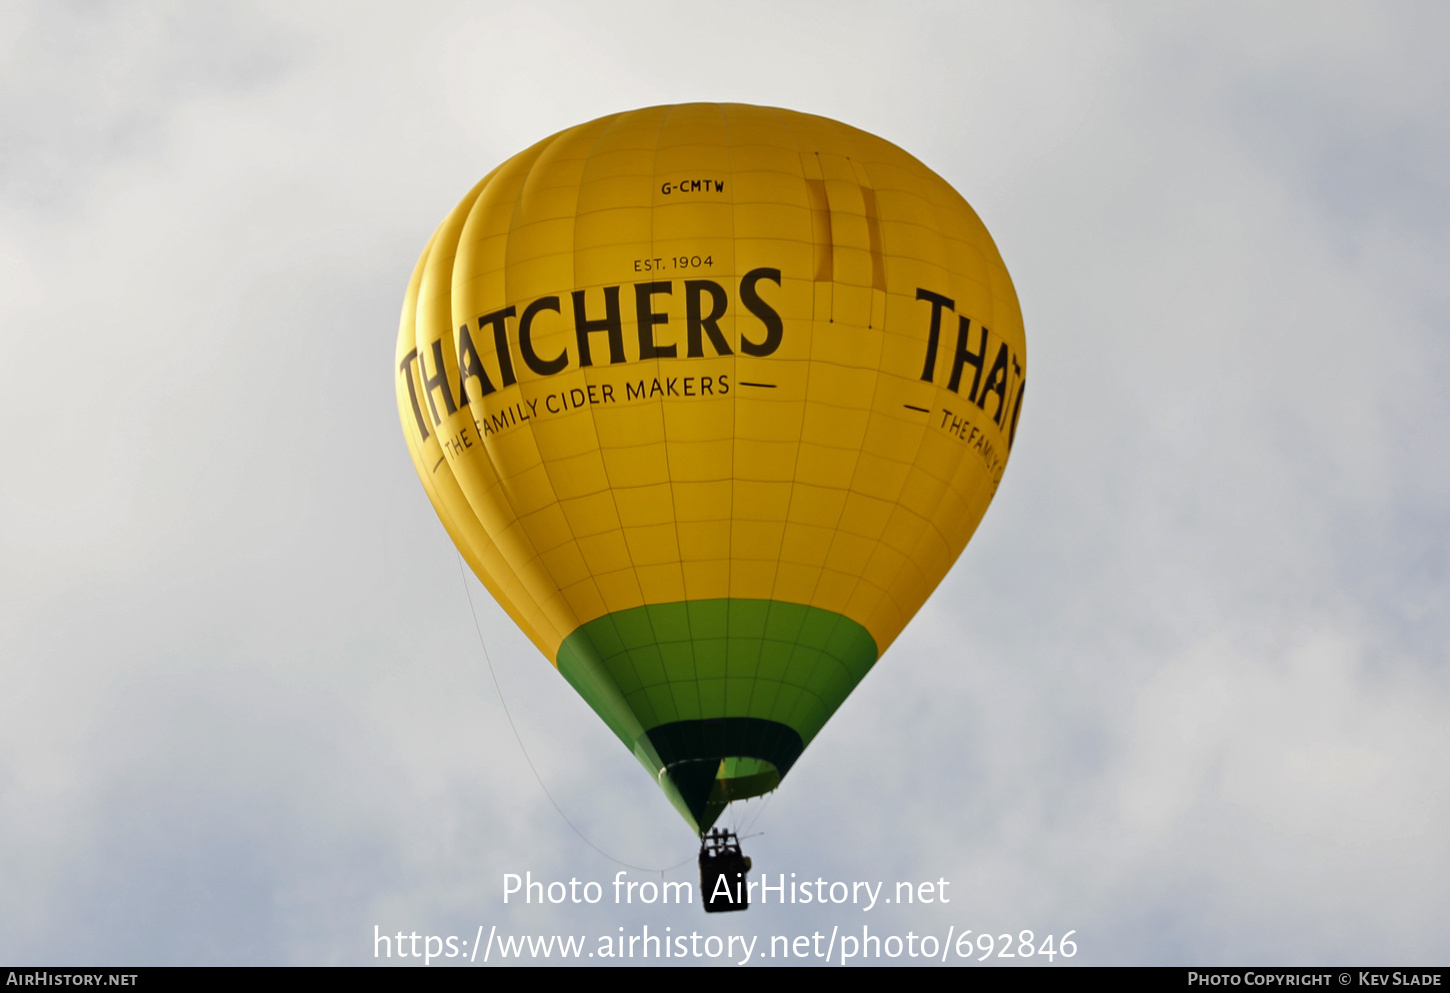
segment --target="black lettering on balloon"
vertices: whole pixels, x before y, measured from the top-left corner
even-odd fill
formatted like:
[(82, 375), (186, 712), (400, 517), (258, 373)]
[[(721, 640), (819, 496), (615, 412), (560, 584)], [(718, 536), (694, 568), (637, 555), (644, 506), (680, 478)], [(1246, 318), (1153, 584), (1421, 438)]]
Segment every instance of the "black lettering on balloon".
[(415, 417), (421, 441), (426, 441), (430, 436), (418, 400), (417, 392), (410, 366), (417, 360), (417, 351), (415, 347), (405, 355), (399, 367), (400, 372), (406, 379), (411, 407)]
[(651, 297), (656, 294), (672, 294), (672, 283), (668, 281), (635, 284), (640, 359), (675, 357), (677, 353), (677, 347), (673, 344), (661, 346), (656, 344), (653, 330), (654, 326), (668, 323), (668, 314), (653, 312)]
[(491, 382), (482, 364), (467, 325), (459, 326), (458, 347), (458, 363), (460, 375), (459, 403), (465, 406), (471, 403), (467, 390), (468, 379), (476, 377), (480, 383), (479, 398), (495, 392), (495, 388)]
[(510, 306), (478, 318), (478, 327), (480, 331), (487, 325), (492, 324), (495, 342), (496, 354), (499, 363), (502, 387), (507, 387), (515, 384), (516, 380), (513, 368), (512, 358), (506, 334), (506, 319), (515, 315), (515, 307)]
[(1006, 405), (1006, 393), (1009, 353), (1007, 345), (1003, 342), (1000, 346), (982, 391), (977, 401), (979, 408), (985, 411), (985, 403), (989, 394), (997, 394), (997, 410), (992, 420), (1000, 427)]
[(742, 353), (754, 356), (764, 356), (772, 354), (779, 346), (783, 335), (783, 321), (777, 312), (759, 296), (756, 286), (764, 278), (781, 285), (781, 273), (779, 269), (767, 268), (757, 268), (745, 274), (741, 281), (739, 295), (746, 308), (760, 320), (766, 329), (766, 336), (763, 342), (756, 344), (741, 333), (740, 346)]
[(561, 312), (559, 296), (547, 296), (535, 300), (526, 307), (519, 320), (519, 346), (522, 357), (530, 370), (541, 376), (553, 375), (565, 368), (569, 357), (565, 347), (557, 357), (547, 360), (540, 359), (534, 348), (532, 340), (532, 322), (541, 311), (550, 310), (557, 313)]
[(442, 424), (433, 399), (433, 391), (441, 390), (447, 411), (451, 415), (456, 413), (457, 409), (451, 392), (442, 350), (442, 339), (431, 342), (431, 347), (437, 372), (431, 377), (427, 371), (423, 353), (419, 353), (418, 358), (419, 371), (425, 397), (431, 412), (435, 426)]
[[(703, 357), (703, 335), (708, 335), (710, 342), (718, 355), (731, 355), (732, 351), (718, 325), (718, 321), (725, 313), (728, 307), (728, 297), (724, 288), (712, 280), (686, 280), (685, 284), (687, 329), (687, 357)], [(704, 294), (709, 294), (711, 301), (709, 314), (702, 314), (702, 305)]]
[(1011, 417), (1008, 440), (1008, 449), (1010, 450), (1014, 441), (1023, 400), (1023, 396), (1025, 392), (1025, 377), (1017, 389), (1013, 408), (1013, 412)]
[(974, 378), (968, 400), (974, 402), (977, 398), (977, 393), (981, 380), (989, 330), (985, 326), (981, 327), (979, 351), (973, 353), (968, 347), (970, 320), (965, 317), (959, 317), (959, 330), (951, 377), (947, 388), (958, 393), (963, 367), (968, 364), (974, 367)]
[(954, 310), (954, 300), (921, 288), (917, 288), (916, 300), (929, 300), (933, 306), (930, 322), (926, 355), (921, 380), (929, 382), (933, 382), (939, 339), (942, 313), (943, 309)]
[(625, 362), (620, 313), (619, 286), (608, 286), (603, 288), (605, 300), (605, 316), (599, 319), (589, 320), (586, 310), (586, 292), (582, 290), (572, 291), (572, 298), (577, 342), (581, 367), (593, 366), (588, 337), (591, 333), (606, 332), (609, 340), (610, 364), (616, 364)]

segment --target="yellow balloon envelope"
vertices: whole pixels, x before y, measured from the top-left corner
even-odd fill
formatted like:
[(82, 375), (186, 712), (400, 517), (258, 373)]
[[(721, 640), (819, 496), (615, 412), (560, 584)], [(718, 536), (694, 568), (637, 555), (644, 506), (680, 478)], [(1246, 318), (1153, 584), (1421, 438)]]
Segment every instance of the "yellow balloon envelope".
[(443, 524), (482, 583), (647, 769), (693, 828), (706, 831), (728, 802), (773, 790), (817, 733), (908, 622), (962, 552), (998, 486), (1018, 425), (1025, 383), (1025, 341), (1017, 296), (990, 235), (963, 197), (913, 157), (882, 139), (825, 118), (749, 105), (695, 104), (644, 109), (599, 119), (549, 137), (497, 167), (442, 221), (414, 270), (403, 309), (395, 365), (399, 414), (416, 469)]

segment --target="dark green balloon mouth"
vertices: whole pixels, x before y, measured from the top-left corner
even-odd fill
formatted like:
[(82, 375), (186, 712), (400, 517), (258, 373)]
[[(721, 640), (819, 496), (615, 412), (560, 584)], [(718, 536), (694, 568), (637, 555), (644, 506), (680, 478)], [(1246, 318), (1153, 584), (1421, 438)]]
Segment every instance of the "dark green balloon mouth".
[(645, 736), (663, 768), (659, 774), (662, 788), (678, 794), (677, 806), (683, 803), (702, 832), (709, 829), (728, 803), (773, 791), (805, 747), (798, 732), (786, 725), (754, 717), (728, 717), (674, 722), (647, 731)]
[(876, 644), (864, 627), (842, 615), (802, 605), (762, 600), (719, 599), (637, 607), (607, 615), (581, 626), (560, 644), (558, 669), (656, 779), (674, 805), (697, 832), (706, 831), (729, 802), (773, 791), (826, 721), (877, 660)]

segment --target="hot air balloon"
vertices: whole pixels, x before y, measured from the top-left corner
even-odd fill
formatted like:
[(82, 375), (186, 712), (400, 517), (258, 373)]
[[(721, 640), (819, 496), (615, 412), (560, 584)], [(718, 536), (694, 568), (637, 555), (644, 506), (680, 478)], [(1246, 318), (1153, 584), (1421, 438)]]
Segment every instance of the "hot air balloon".
[(420, 257), (406, 293), (394, 366), (401, 424), (418, 474), (443, 525), (483, 585), (648, 771), (694, 831), (703, 835), (729, 802), (772, 791), (937, 585), (969, 541), (999, 484), (1018, 426), (1025, 386), (1025, 338), (1015, 290), (990, 235), (966, 201), (930, 169), (887, 141), (838, 122), (786, 110), (729, 103), (652, 107), (602, 118), (550, 136), (493, 169), (443, 220)]

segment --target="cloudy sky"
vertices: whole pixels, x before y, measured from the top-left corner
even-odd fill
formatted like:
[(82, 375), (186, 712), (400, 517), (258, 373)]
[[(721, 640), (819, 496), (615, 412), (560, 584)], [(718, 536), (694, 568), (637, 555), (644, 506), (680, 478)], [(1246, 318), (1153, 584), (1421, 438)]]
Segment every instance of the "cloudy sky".
[[(1441, 4), (1221, 4), (138, 4), (7, 2), (0, 15), (0, 679), (0, 961), (37, 963), (372, 963), (375, 933), (589, 935), (671, 929), (725, 935), (1013, 933), (1073, 934), (1081, 963), (1432, 963), (1450, 959), (1450, 387), (1450, 107), (1450, 15)], [(903, 146), (956, 186), (992, 230), (1022, 299), (1034, 379), (1005, 481), (978, 534), (934, 597), (803, 756), (780, 793), (739, 813), (758, 872), (845, 881), (950, 881), (949, 905), (764, 907), (711, 919), (694, 907), (502, 904), (503, 874), (609, 882), (629, 862), (628, 880), (690, 879), (695, 841), (648, 777), (460, 566), (415, 477), (399, 429), (390, 370), (402, 292), (432, 228), (479, 177), (511, 154), (564, 127), (632, 107), (700, 99), (779, 105), (843, 120)], [(521, 742), (571, 828), (541, 789), (508, 725), (470, 616), (469, 593)]]

